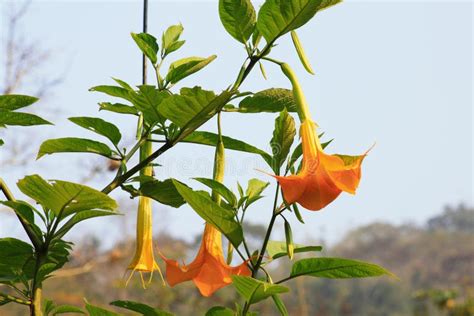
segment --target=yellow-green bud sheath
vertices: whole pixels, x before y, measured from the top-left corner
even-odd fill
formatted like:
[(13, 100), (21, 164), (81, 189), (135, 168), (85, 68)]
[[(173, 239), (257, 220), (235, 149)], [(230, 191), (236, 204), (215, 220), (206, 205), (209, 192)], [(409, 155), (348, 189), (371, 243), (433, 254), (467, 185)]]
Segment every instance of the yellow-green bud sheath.
[(293, 93), (295, 99), (297, 112), (299, 117), (300, 121), (303, 122), (307, 119), (312, 118), (309, 112), (309, 108), (301, 87), (297, 78), (295, 74), (289, 65), (285, 63), (280, 64), (282, 71), (290, 81), (292, 85)]
[[(217, 114), (218, 134), (218, 140), (216, 146), (213, 174), (213, 180), (217, 181), (221, 183), (223, 182), (225, 170), (225, 150), (222, 138), (221, 130), (220, 113)], [(219, 194), (213, 191), (212, 196), (213, 200), (220, 204), (221, 198)]]

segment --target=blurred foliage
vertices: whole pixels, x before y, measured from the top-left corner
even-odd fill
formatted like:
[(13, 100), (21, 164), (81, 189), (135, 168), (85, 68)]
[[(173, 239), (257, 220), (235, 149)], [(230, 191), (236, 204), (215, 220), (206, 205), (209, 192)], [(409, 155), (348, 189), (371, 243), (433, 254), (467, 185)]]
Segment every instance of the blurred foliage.
[[(290, 315), (366, 315), (463, 316), (474, 315), (474, 236), (473, 229), (474, 209), (461, 205), (455, 208), (448, 208), (441, 214), (430, 219), (422, 226), (407, 224), (397, 226), (384, 223), (374, 223), (351, 231), (337, 244), (324, 250), (323, 256), (342, 256), (371, 261), (384, 266), (398, 275), (399, 281), (386, 278), (367, 280), (347, 280), (341, 281), (307, 278), (296, 279), (288, 283), (296, 295), (282, 295)], [(144, 290), (139, 279), (133, 277), (126, 288), (124, 273), (133, 250), (133, 241), (118, 244), (112, 249), (105, 252), (100, 250), (100, 239), (91, 238), (77, 246), (66, 269), (47, 283), (44, 296), (58, 303), (82, 306), (84, 296), (90, 302), (97, 305), (116, 300), (130, 300), (142, 302), (182, 315), (203, 315), (208, 308), (217, 305), (233, 307), (238, 295), (230, 287), (222, 289), (208, 300), (202, 300), (199, 293), (191, 283), (180, 284), (171, 290), (156, 279)], [(187, 243), (176, 236), (158, 235), (160, 251), (173, 258), (192, 258), (200, 242)], [(283, 258), (277, 262), (271, 263), (268, 268), (278, 275), (289, 269), (290, 261)], [(0, 315), (22, 315), (25, 310), (12, 304), (0, 308)], [(272, 301), (258, 305), (261, 315), (279, 315)], [(248, 226), (255, 240), (261, 238), (262, 229), (257, 225)]]

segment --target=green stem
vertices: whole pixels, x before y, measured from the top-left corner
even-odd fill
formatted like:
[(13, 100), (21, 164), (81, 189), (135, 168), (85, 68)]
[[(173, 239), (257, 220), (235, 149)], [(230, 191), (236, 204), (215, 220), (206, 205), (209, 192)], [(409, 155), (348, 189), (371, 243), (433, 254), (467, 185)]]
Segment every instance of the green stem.
[(255, 267), (253, 277), (255, 277), (259, 269), (265, 254), (269, 239), (270, 239), (271, 233), (273, 229), (273, 226), (278, 215), (277, 208), (278, 199), (279, 193), (279, 184), (277, 184), (274, 201), (273, 207), (272, 216), (267, 229), (262, 246), (262, 247), (259, 253), (259, 256), (255, 265)]
[[(42, 242), (30, 227), (28, 222), (15, 212), (16, 215), (22, 226), (35, 248), (41, 246)], [(4, 181), (0, 177), (0, 189), (8, 200), (11, 201), (16, 201), (12, 193)]]
[(41, 287), (39, 287), (35, 289), (30, 306), (30, 315), (33, 316), (41, 316), (43, 315), (41, 305), (42, 295), (42, 291)]
[[(255, 279), (260, 268), (271, 234), (276, 219), (279, 213), (277, 211), (277, 207), (279, 192), (279, 184), (277, 184), (274, 201), (272, 215), (271, 219), (267, 228), (266, 234), (260, 252), (259, 252), (257, 261), (255, 265), (253, 265), (254, 268), (252, 272), (252, 277)], [(242, 313), (245, 316), (248, 312), (251, 304), (245, 301), (244, 307)]]

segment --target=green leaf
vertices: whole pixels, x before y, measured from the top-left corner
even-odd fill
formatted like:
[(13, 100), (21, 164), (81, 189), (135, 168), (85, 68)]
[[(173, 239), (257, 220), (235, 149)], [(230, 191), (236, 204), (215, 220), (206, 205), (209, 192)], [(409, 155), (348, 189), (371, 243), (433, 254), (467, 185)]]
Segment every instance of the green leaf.
[(273, 166), (271, 166), (275, 173), (275, 174), (280, 175), (280, 169), (287, 157), (294, 140), (296, 133), (295, 123), (293, 117), (285, 110), (280, 113), (280, 114), (275, 121), (275, 127), (273, 132), (273, 136), (270, 142), (273, 152)]
[(301, 43), (297, 34), (295, 31), (291, 31), (291, 35), (294, 46), (297, 52), (299, 58), (304, 67), (309, 73), (314, 75), (315, 74), (305, 53)]
[(4, 142), (1, 138), (0, 141), (0, 146), (4, 145)]
[(293, 278), (301, 276), (309, 276), (334, 279), (357, 278), (372, 277), (384, 275), (388, 275), (394, 277), (392, 273), (381, 267), (375, 264), (355, 260), (339, 258), (309, 258), (300, 260), (294, 263), (292, 267), (291, 273), (289, 278)]
[(120, 98), (132, 102), (132, 97), (134, 93), (134, 92), (122, 87), (113, 86), (105, 85), (101, 85), (90, 88), (89, 91), (96, 92), (100, 92), (108, 95), (114, 97)]
[(157, 309), (142, 303), (137, 302), (133, 301), (128, 301), (120, 300), (118, 301), (114, 301), (110, 303), (111, 305), (119, 307), (139, 313), (145, 316), (170, 316), (174, 315), (174, 314)]
[(48, 277), (48, 274), (63, 267), (66, 262), (68, 262), (70, 253), (72, 249), (72, 243), (66, 242), (63, 240), (56, 238), (51, 242), (47, 259), (46, 264), (47, 265), (46, 269), (43, 269), (45, 277)]
[(206, 58), (198, 57), (190, 57), (178, 60), (172, 63), (169, 68), (168, 73), (166, 77), (166, 81), (173, 84), (195, 73), (203, 68), (213, 61), (217, 57), (216, 55), (212, 55)]
[[(270, 241), (268, 242), (267, 251), (269, 256), (273, 259), (275, 259), (289, 255), (288, 254), (287, 248), (287, 244), (286, 242), (276, 241)], [(322, 247), (320, 246), (306, 246), (298, 244), (294, 244), (294, 253), (313, 252), (318, 252), (322, 251)]]
[(38, 175), (30, 175), (20, 180), (17, 184), (19, 188), (23, 193), (39, 203), (44, 207), (53, 211), (58, 216), (62, 210), (62, 218), (80, 211), (93, 210), (101, 210), (112, 211), (116, 209), (117, 205), (115, 201), (104, 193), (83, 185), (59, 180), (54, 180), (46, 181)]
[(207, 195), (202, 194), (191, 189), (178, 181), (173, 180), (175, 187), (184, 199), (195, 211), (199, 215), (207, 222), (211, 224), (224, 234), (236, 248), (243, 241), (243, 233), (241, 225), (236, 221), (233, 212), (222, 207), (216, 203)]
[[(266, 159), (271, 159), (270, 155), (264, 151), (242, 141), (226, 136), (222, 136), (224, 147), (228, 149), (244, 152), (256, 154), (260, 155)], [(193, 143), (215, 147), (217, 143), (218, 135), (214, 133), (202, 131), (195, 131), (185, 138), (184, 137), (183, 142)]]
[(179, 39), (184, 29), (182, 25), (178, 24), (179, 25), (173, 25), (169, 27), (168, 28), (163, 34), (162, 37), (162, 53), (163, 57), (180, 48), (185, 42), (186, 41), (179, 41)]
[(134, 90), (128, 83), (120, 79), (116, 78), (112, 78), (114, 77), (111, 78), (123, 88), (125, 89), (133, 92)]
[(238, 292), (248, 303), (253, 304), (263, 300), (267, 298), (277, 294), (289, 292), (288, 288), (284, 286), (269, 283), (254, 279), (250, 277), (234, 275), (230, 277), (232, 277), (232, 283)]
[(86, 310), (88, 311), (89, 315), (90, 316), (122, 316), (122, 315), (96, 306), (89, 304), (86, 300)]
[(6, 266), (10, 269), (20, 269), (24, 266), (25, 262), (32, 258), (33, 254), (33, 247), (29, 244), (18, 239), (12, 238), (1, 238), (0, 241), (0, 279), (3, 271), (1, 267)]
[(99, 142), (93, 140), (80, 138), (69, 137), (67, 138), (63, 138), (53, 139), (47, 140), (41, 144), (37, 157), (38, 159), (45, 155), (49, 154), (58, 153), (69, 153), (73, 152), (92, 153), (101, 155), (108, 158), (113, 158), (113, 152), (106, 144)]
[(10, 94), (8, 95), (0, 95), (0, 110), (7, 110), (12, 111), (16, 110), (20, 108), (26, 107), (38, 101), (38, 98), (30, 96), (24, 95), (18, 95)]
[(118, 215), (118, 213), (113, 211), (97, 210), (84, 210), (75, 214), (56, 232), (55, 237), (61, 238), (71, 229), (77, 224), (85, 220), (92, 218), (107, 216), (114, 215)]
[(91, 117), (72, 117), (68, 119), (74, 123), (84, 128), (94, 132), (107, 138), (114, 144), (117, 145), (120, 141), (122, 136), (119, 130), (115, 125), (104, 120), (99, 118)]
[(248, 182), (248, 186), (246, 192), (247, 199), (246, 203), (246, 207), (262, 197), (261, 194), (264, 190), (269, 184), (269, 182), (265, 182), (254, 178), (255, 179), (250, 179)]
[(258, 113), (265, 112), (269, 113), (280, 112), (286, 109), (289, 112), (296, 112), (296, 103), (294, 99), (294, 96), (291, 90), (280, 88), (270, 88), (256, 93), (256, 94), (247, 97), (242, 100), (239, 105), (239, 108), (234, 110), (243, 113)]
[(12, 284), (20, 282), (25, 282), (33, 277), (34, 263), (34, 251), (31, 245), (15, 238), (2, 238), (0, 241), (0, 284)]
[(233, 192), (229, 189), (223, 184), (218, 181), (212, 179), (206, 178), (194, 178), (194, 180), (196, 180), (207, 186), (224, 198), (227, 202), (227, 203), (233, 207), (236, 207), (237, 203), (237, 199)]
[(0, 126), (4, 125), (15, 126), (22, 126), (45, 125), (54, 125), (48, 121), (47, 121), (36, 115), (27, 113), (17, 112), (13, 112), (8, 110), (0, 109)]
[(148, 181), (144, 182), (140, 187), (140, 194), (147, 197), (151, 198), (163, 204), (177, 208), (186, 203), (177, 190), (172, 180), (168, 179), (162, 181), (156, 180)]
[(341, 2), (341, 0), (267, 0), (262, 6), (259, 11), (257, 22), (257, 26), (260, 32), (268, 43), (272, 43), (279, 37), (306, 24), (318, 11)]
[(205, 316), (235, 316), (235, 315), (234, 311), (228, 308), (221, 306), (214, 306), (206, 312)]
[(138, 115), (138, 110), (135, 108), (131, 106), (119, 103), (102, 102), (98, 104), (100, 105), (99, 111), (103, 110), (117, 113), (124, 114)]
[(51, 316), (49, 315), (52, 310), (55, 306), (54, 302), (52, 300), (46, 299), (45, 298), (43, 305), (43, 311), (46, 316)]
[(279, 296), (280, 295), (272, 295), (272, 298), (277, 308), (280, 313), (280, 315), (285, 316), (289, 316), (288, 312), (284, 303)]
[(145, 119), (151, 126), (158, 122), (164, 122), (165, 119), (159, 110), (160, 104), (170, 96), (170, 93), (166, 91), (161, 91), (154, 86), (148, 85), (139, 86), (139, 92), (132, 94), (132, 102), (135, 107), (136, 108), (143, 113)]
[(140, 49), (149, 59), (153, 64), (157, 64), (157, 54), (159, 50), (159, 45), (158, 47), (157, 41), (155, 37), (149, 34), (145, 33), (141, 33), (137, 34), (135, 33), (131, 33), (131, 35), (137, 45)]
[(256, 12), (250, 0), (219, 0), (219, 16), (224, 27), (230, 35), (240, 42), (245, 44), (249, 39), (252, 34), (256, 24)]
[(181, 41), (177, 41), (172, 44), (166, 49), (165, 56), (171, 53), (172, 52), (176, 51), (180, 48), (185, 44), (185, 41), (183, 40)]
[(81, 314), (85, 314), (83, 310), (81, 308), (69, 305), (59, 305), (52, 310), (51, 313), (52, 316), (68, 313), (74, 313)]
[(197, 86), (193, 88), (182, 88), (179, 95), (173, 95), (164, 100), (159, 106), (159, 111), (168, 119), (182, 128), (191, 121), (195, 117), (200, 114), (201, 111), (216, 98), (214, 92), (205, 90)]

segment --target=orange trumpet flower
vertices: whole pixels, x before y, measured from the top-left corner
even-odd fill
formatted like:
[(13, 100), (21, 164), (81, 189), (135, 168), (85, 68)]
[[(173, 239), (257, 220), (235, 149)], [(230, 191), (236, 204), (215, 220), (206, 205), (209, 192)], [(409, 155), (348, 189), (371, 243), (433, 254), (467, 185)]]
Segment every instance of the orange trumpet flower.
[(309, 210), (320, 210), (337, 198), (339, 194), (343, 191), (354, 194), (360, 181), (361, 173), (361, 164), (366, 154), (358, 156), (334, 155), (329, 155), (323, 152), (319, 139), (315, 131), (315, 124), (310, 119), (306, 119), (301, 125), (300, 132), (303, 149), (303, 155), (302, 170), (296, 175), (284, 176), (275, 176), (282, 188), (283, 195), (287, 203), (291, 204), (296, 202)]
[(361, 164), (367, 153), (359, 156), (335, 155), (329, 155), (325, 154), (320, 143), (319, 138), (315, 130), (317, 126), (311, 119), (308, 105), (300, 85), (294, 73), (291, 69), (288, 64), (282, 63), (280, 65), (283, 72), (288, 78), (292, 85), (298, 115), (301, 122), (300, 134), (303, 148), (303, 162), (301, 171), (296, 175), (292, 175), (284, 177), (280, 176), (274, 176), (282, 187), (283, 195), (287, 203), (291, 204), (295, 202), (310, 210), (318, 211), (336, 199), (342, 191), (354, 194), (358, 186), (361, 175)]
[(166, 279), (170, 286), (172, 286), (187, 281), (192, 280), (203, 296), (208, 297), (221, 288), (227, 286), (232, 282), (231, 275), (239, 275), (250, 276), (251, 273), (245, 262), (238, 266), (234, 267), (228, 266), (223, 257), (222, 240), (221, 232), (211, 225), (206, 223), (201, 245), (196, 258), (188, 265), (180, 265), (177, 261), (165, 258), (162, 254), (163, 259), (166, 263)]

